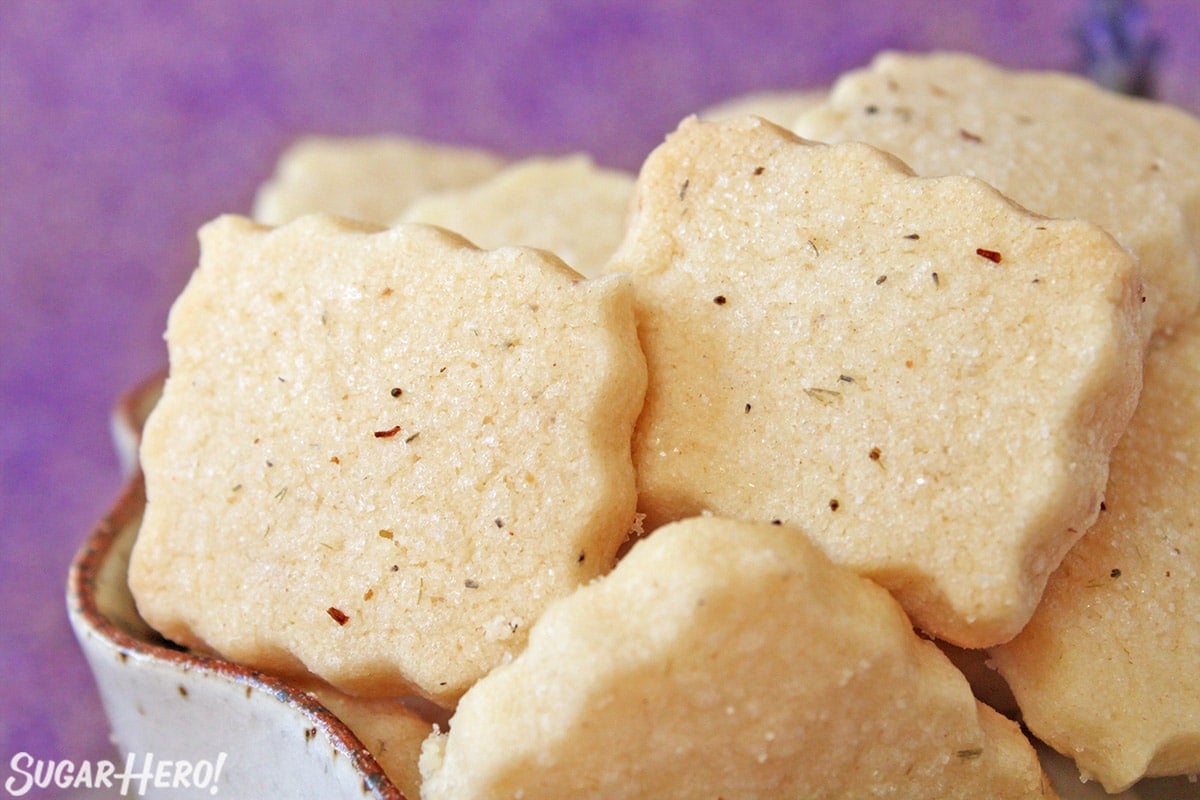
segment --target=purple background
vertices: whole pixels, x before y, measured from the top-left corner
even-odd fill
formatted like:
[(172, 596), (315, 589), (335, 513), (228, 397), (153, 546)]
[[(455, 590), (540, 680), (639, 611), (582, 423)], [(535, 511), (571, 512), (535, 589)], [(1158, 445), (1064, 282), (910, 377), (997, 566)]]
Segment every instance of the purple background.
[[(633, 169), (683, 115), (727, 96), (752, 89), (819, 86), (883, 48), (970, 50), (1011, 66), (1075, 68), (1080, 54), (1071, 34), (1083, 0), (965, 0), (933, 3), (868, 0), (739, 2), (475, 3), (397, 2), (52, 2), (3, 0), (0, 9), (0, 600), (0, 781), (13, 754), (25, 750), (40, 758), (107, 758), (107, 731), (88, 673), (65, 621), (63, 587), (69, 558), (118, 491), (120, 479), (109, 436), (109, 409), (116, 395), (166, 362), (161, 336), (168, 307), (197, 261), (196, 228), (221, 212), (248, 212), (254, 191), (291, 137), (309, 131), (347, 134), (393, 132), (488, 147), (510, 155), (588, 150), (606, 164)], [(1152, 27), (1167, 39), (1157, 84), (1160, 96), (1196, 111), (1200, 104), (1200, 3), (1190, 0), (1147, 0)]]

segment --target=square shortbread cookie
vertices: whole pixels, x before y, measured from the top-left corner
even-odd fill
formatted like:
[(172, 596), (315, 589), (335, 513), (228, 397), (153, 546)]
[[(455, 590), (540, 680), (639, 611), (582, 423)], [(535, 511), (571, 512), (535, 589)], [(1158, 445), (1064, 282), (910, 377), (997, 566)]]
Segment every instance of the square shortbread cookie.
[(149, 503), (131, 562), (130, 584), (142, 615), (158, 630), (175, 641), (285, 676), (311, 672), (348, 693), (387, 697), (414, 690), (447, 706), (487, 670), (522, 649), (528, 627), (548, 602), (609, 569), (636, 516), (629, 437), (644, 394), (645, 364), (636, 339), (629, 282), (618, 277), (587, 281), (547, 254), (520, 247), (485, 252), (438, 228), (410, 224), (381, 231), (317, 214), (273, 231), (237, 217), (224, 217), (201, 230), (202, 263), (171, 311), (167, 334), (171, 367), (161, 400), (147, 423), (141, 450)]
[(874, 578), (894, 592), (919, 626), (957, 645), (980, 648), (1015, 636), (1034, 609), (1049, 574), (1098, 513), (1110, 451), (1126, 425), (1139, 391), (1142, 352), (1141, 281), (1133, 259), (1106, 233), (1087, 222), (1050, 220), (1027, 212), (975, 178), (916, 178), (898, 160), (864, 144), (810, 144), (761, 119), (718, 123), (688, 120), (649, 158), (640, 174), (634, 221), (610, 268), (633, 273), (641, 337), (651, 375), (646, 403), (634, 437), (640, 504), (649, 528), (701, 512), (795, 523), (806, 529), (834, 559)]

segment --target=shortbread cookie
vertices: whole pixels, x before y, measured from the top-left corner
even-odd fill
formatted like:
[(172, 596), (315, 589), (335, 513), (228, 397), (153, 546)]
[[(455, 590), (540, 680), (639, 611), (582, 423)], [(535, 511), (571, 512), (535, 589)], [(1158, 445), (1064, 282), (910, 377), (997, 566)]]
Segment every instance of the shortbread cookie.
[(505, 245), (524, 245), (549, 250), (585, 276), (596, 277), (621, 242), (635, 178), (622, 171), (599, 167), (587, 156), (575, 155), (556, 158), (535, 158), (513, 164), (490, 179), (472, 187), (429, 194), (415, 201), (401, 217), (403, 221), (433, 224), (453, 230), (486, 250)]
[(1119, 791), (1143, 776), (1200, 773), (1200, 530), (1200, 317), (1194, 317), (1169, 340), (1156, 341), (1146, 359), (1144, 391), (1131, 425), (1114, 452), (1108, 488), (1099, 521), (1071, 551), (1049, 581), (1043, 602), (1024, 631), (1011, 642), (991, 652), (1015, 694), (1027, 724), (1040, 738), (1076, 760), (1083, 773), (1099, 780), (1109, 791)]
[(609, 569), (636, 516), (629, 436), (644, 393), (645, 367), (636, 337), (630, 287), (623, 278), (586, 281), (551, 256), (522, 247), (483, 252), (439, 228), (406, 224), (385, 231), (316, 214), (273, 231), (237, 217), (224, 217), (201, 230), (201, 264), (171, 312), (167, 334), (172, 368), (161, 400), (148, 422), (141, 450), (149, 503), (131, 563), (130, 583), (142, 615), (169, 639), (285, 676), (310, 671), (344, 691), (375, 697), (418, 692), (448, 706), (478, 677), (522, 648), (528, 627), (548, 602)]
[(322, 212), (383, 225), (391, 223), (413, 200), (430, 191), (466, 187), (486, 179), (502, 168), (505, 162), (499, 156), (477, 149), (442, 145), (399, 136), (357, 137), (307, 136), (297, 141), (281, 155), (273, 176), (259, 189), (254, 206), (253, 218), (265, 224), (280, 225), (310, 213)]
[(463, 697), (446, 734), (430, 737), (421, 758), (424, 800), (512, 797), (539, 798), (857, 797), (874, 794), (895, 798), (1051, 798), (1031, 745), (1015, 725), (974, 700), (966, 682), (933, 643), (919, 638), (894, 600), (880, 587), (829, 562), (797, 529), (716, 518), (695, 518), (662, 528), (634, 546), (612, 573), (552, 605), (534, 627), (527, 651), (481, 680)]
[(802, 137), (826, 141), (864, 141), (892, 152), (923, 176), (962, 174), (978, 176), (1029, 209), (1051, 216), (1088, 219), (1104, 227), (1139, 258), (1146, 278), (1147, 310), (1155, 329), (1170, 329), (1188, 317), (1200, 302), (1200, 121), (1178, 108), (1108, 92), (1080, 77), (1060, 73), (1007, 71), (972, 56), (953, 54), (911, 55), (885, 52), (868, 67), (838, 79), (826, 103), (802, 115), (792, 128)]
[(306, 689), (349, 728), (371, 754), (389, 779), (408, 800), (420, 800), (420, 784), (419, 760), (423, 743), (435, 730), (435, 724), (427, 720), (404, 698), (365, 698), (348, 695), (327, 685), (313, 682), (305, 685)]
[(710, 121), (722, 121), (751, 115), (761, 117), (777, 125), (790, 126), (799, 116), (823, 102), (827, 96), (827, 91), (822, 89), (809, 90), (775, 90), (749, 93), (732, 97), (704, 109), (697, 115), (702, 119)]
[(639, 178), (635, 220), (611, 267), (634, 273), (641, 337), (651, 374), (647, 400), (635, 434), (635, 461), (647, 529), (700, 512), (796, 523), (810, 532), (830, 556), (892, 589), (919, 627), (962, 647), (982, 647), (1009, 639), (1028, 619), (1050, 572), (1098, 513), (1110, 454), (1137, 400), (1142, 349), (1141, 286), (1135, 263), (1110, 235), (1084, 221), (1054, 221), (1029, 214), (975, 178), (918, 179), (893, 157), (860, 143), (827, 146), (806, 142), (758, 118), (722, 123), (687, 122), (649, 157)]

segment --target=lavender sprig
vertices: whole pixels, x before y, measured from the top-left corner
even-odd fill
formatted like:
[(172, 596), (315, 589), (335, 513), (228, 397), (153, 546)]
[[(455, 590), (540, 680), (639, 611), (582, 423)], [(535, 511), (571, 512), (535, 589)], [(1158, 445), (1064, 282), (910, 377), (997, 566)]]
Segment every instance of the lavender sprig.
[(1137, 0), (1090, 0), (1076, 33), (1082, 52), (1082, 71), (1095, 82), (1112, 90), (1141, 97), (1153, 97), (1155, 93), (1154, 69), (1162, 48), (1162, 39), (1150, 31), (1148, 17), (1143, 5)]

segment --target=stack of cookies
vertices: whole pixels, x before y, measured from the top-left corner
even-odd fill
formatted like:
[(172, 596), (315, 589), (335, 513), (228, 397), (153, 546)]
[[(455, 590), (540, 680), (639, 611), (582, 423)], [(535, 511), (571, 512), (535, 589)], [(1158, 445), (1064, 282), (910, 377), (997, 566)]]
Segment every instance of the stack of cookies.
[[(820, 93), (742, 97), (684, 120), (634, 175), (599, 167), (584, 155), (516, 161), (409, 140), (306, 139), (286, 154), (249, 217), (224, 216), (201, 229), (201, 262), (167, 321), (170, 375), (141, 445), (149, 501), (128, 578), (143, 617), (170, 640), (309, 685), (353, 726), (411, 798), (574, 797), (1055, 797), (1028, 734), (1064, 754), (1111, 792), (1147, 777), (1200, 771), (1200, 594), (1200, 139), (1200, 120), (1165, 105), (1113, 95), (1072, 75), (1007, 71), (965, 55), (887, 53)], [(964, 657), (996, 667), (1014, 703), (967, 679)]]

